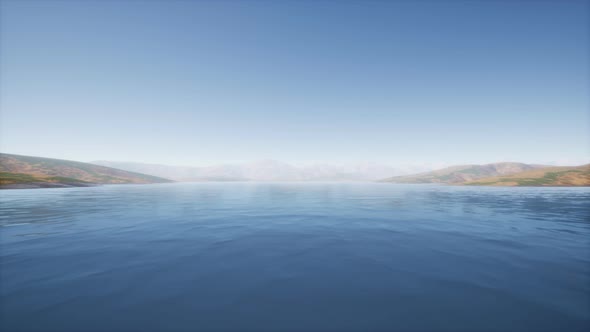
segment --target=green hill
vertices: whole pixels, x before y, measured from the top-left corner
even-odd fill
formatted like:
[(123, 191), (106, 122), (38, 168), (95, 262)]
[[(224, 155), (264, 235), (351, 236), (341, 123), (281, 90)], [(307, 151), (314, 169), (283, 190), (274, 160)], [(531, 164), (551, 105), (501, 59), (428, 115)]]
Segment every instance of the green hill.
[(80, 162), (56, 159), (8, 154), (0, 154), (0, 188), (33, 188), (54, 187), (87, 186), (97, 184), (140, 184), (173, 182), (167, 179), (139, 173), (130, 172), (113, 168)]
[(404, 183), (433, 183), (456, 184), (494, 176), (500, 176), (512, 174), (547, 166), (508, 162), (480, 165), (469, 165), (455, 166), (429, 172), (412, 175), (402, 176), (398, 176), (382, 180), (379, 182)]
[(484, 178), (474, 181), (470, 181), (463, 183), (466, 185), (478, 185), (501, 186), (590, 186), (590, 164), (576, 167), (549, 167), (522, 172), (506, 176)]

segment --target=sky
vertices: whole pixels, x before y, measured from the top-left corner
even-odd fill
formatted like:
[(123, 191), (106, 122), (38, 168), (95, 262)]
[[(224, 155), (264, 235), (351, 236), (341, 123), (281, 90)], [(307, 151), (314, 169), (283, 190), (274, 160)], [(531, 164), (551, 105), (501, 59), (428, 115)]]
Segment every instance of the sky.
[(201, 165), (271, 159), (295, 163), (319, 162), (340, 163), (371, 161), (399, 165), (484, 163), (502, 161), (539, 163), (576, 164), (590, 161), (590, 1), (466, 1), (138, 1), (2, 1), (0, 7), (0, 148), (1, 152), (85, 161), (111, 160), (183, 165)]

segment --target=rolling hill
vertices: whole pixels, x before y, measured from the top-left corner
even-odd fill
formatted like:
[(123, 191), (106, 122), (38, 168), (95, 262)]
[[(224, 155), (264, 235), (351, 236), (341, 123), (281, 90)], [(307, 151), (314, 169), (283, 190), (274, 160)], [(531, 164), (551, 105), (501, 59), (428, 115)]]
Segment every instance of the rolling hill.
[(102, 166), (80, 162), (56, 159), (8, 154), (0, 154), (0, 188), (36, 188), (55, 187), (88, 186), (98, 184), (140, 184), (173, 182), (164, 178)]
[(521, 172), (505, 176), (500, 176), (484, 178), (473, 181), (464, 182), (465, 185), (478, 185), (501, 186), (590, 186), (590, 164), (587, 165), (572, 167), (549, 167)]
[(438, 170), (413, 175), (390, 177), (379, 182), (403, 183), (434, 183), (457, 184), (489, 177), (508, 175), (540, 168), (548, 166), (538, 165), (533, 165), (521, 163), (507, 162), (496, 163), (481, 165), (470, 165), (454, 166)]

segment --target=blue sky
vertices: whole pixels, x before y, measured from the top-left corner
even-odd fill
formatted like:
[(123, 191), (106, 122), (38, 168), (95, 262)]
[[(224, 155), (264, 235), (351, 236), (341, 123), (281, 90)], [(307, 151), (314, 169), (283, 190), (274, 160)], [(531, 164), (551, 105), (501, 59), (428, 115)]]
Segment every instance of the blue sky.
[(194, 165), (272, 158), (289, 162), (334, 162), (375, 161), (393, 164), (476, 163), (503, 161), (579, 163), (590, 157), (589, 1), (464, 1), (1, 1), (0, 58), (0, 149), (4, 152), (87, 161), (102, 159)]

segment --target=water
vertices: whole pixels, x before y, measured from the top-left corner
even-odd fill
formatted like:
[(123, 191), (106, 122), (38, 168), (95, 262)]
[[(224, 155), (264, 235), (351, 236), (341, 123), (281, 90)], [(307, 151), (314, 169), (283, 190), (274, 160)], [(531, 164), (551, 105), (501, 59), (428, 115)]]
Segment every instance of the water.
[(366, 331), (582, 331), (590, 328), (590, 188), (483, 188), (418, 185), (307, 183), (206, 183), (196, 184), (129, 185), (82, 188), (0, 191), (0, 296), (0, 329), (7, 331)]

